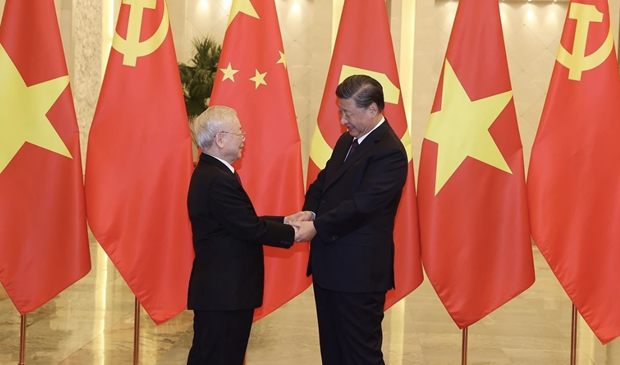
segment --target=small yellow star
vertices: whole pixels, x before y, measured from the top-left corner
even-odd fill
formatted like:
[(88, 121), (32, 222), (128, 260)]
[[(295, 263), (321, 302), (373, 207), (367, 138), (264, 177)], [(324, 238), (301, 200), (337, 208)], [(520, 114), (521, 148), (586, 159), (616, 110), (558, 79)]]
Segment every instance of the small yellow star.
[(234, 77), (234, 76), (239, 70), (232, 69), (232, 67), (230, 61), (227, 67), (228, 68), (221, 68), (220, 71), (222, 71), (224, 74), (222, 81), (229, 79), (234, 83), (235, 82)]
[(228, 27), (239, 13), (243, 13), (247, 15), (255, 18), (260, 19), (257, 13), (250, 0), (233, 0), (231, 12), (229, 16)]
[(259, 85), (266, 85), (268, 84), (264, 80), (267, 74), (267, 72), (263, 73), (260, 73), (256, 68), (255, 72), (255, 76), (249, 79), (254, 82), (255, 82), (255, 89), (258, 89)]
[(284, 65), (285, 69), (287, 69), (287, 65), (286, 58), (284, 53), (280, 51), (278, 51), (280, 55), (280, 59), (277, 62), (277, 64), (281, 64), (280, 63)]
[(512, 172), (488, 130), (513, 97), (510, 91), (473, 101), (469, 97), (447, 59), (444, 70), (441, 110), (431, 114), (426, 133), (425, 138), (438, 144), (437, 168), (435, 190), (435, 196), (468, 156), (508, 173)]
[(28, 87), (15, 65), (2, 45), (0, 43), (0, 174), (2, 172), (25, 143), (28, 142), (32, 144), (67, 157), (72, 158), (71, 154), (46, 115), (69, 83), (69, 76), (64, 76)]

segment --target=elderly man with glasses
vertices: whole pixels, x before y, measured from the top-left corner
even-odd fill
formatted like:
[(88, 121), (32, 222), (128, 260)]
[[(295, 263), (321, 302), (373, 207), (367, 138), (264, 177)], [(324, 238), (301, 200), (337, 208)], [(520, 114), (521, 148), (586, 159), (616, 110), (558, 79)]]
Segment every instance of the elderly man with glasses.
[(245, 136), (236, 113), (233, 109), (223, 106), (212, 106), (195, 119), (194, 126), (197, 141), (203, 152), (192, 176), (188, 194), (188, 209), (192, 227), (195, 256), (189, 285), (188, 308), (194, 311), (194, 339), (188, 358), (188, 365), (242, 365), (250, 333), (254, 309), (262, 305), (264, 278), (263, 245), (285, 248), (291, 247), (295, 241), (297, 228), (282, 223), (284, 217), (258, 217), (232, 164), (241, 157)]

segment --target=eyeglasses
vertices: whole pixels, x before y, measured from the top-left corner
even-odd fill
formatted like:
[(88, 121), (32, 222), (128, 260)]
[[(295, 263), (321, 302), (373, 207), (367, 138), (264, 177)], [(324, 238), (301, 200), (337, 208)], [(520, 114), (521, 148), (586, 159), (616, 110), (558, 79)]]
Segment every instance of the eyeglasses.
[(218, 133), (229, 134), (231, 134), (241, 138), (241, 139), (245, 138), (246, 134), (245, 130), (240, 133), (229, 132), (225, 131), (222, 131)]

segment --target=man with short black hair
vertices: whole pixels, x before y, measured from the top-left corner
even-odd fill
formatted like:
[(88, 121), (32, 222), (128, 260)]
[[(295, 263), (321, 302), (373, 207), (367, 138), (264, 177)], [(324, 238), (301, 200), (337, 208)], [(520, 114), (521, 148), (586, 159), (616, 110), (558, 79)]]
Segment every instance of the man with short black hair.
[(394, 286), (394, 247), (393, 234), (395, 217), (408, 171), (408, 159), (403, 145), (382, 114), (384, 106), (383, 88), (378, 81), (366, 75), (355, 75), (347, 78), (338, 86), (336, 92), (340, 114), (340, 122), (349, 130), (338, 139), (329, 161), (309, 188), (302, 211), (284, 219), (300, 228), (299, 238), (312, 239), (308, 275), (313, 274), (322, 361), (324, 365), (383, 365), (381, 325), (386, 292)]

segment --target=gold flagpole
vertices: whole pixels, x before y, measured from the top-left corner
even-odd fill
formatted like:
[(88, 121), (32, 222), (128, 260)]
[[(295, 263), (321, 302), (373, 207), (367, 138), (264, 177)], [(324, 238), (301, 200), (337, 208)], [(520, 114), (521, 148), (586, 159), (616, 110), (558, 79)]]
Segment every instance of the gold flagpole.
[(135, 301), (135, 307), (134, 330), (134, 350), (133, 365), (139, 365), (139, 350), (140, 328), (140, 303), (136, 296)]
[(27, 322), (26, 315), (22, 315), (21, 318), (20, 339), (20, 350), (19, 361), (19, 365), (25, 365), (25, 361), (26, 339), (26, 324)]
[(463, 334), (462, 339), (462, 358), (461, 363), (462, 365), (466, 365), (467, 363), (467, 356), (468, 336), (468, 327), (464, 327), (462, 331)]

